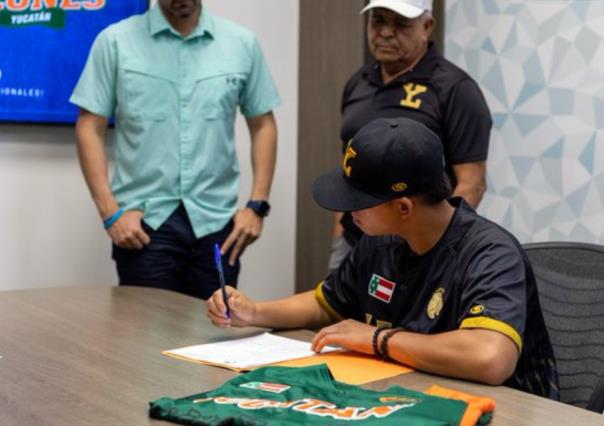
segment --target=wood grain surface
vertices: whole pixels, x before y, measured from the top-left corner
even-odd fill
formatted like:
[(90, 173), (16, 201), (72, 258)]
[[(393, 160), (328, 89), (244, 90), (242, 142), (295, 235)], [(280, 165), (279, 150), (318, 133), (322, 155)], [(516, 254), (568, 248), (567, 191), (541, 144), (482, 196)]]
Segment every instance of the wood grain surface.
[[(204, 302), (169, 291), (132, 287), (90, 287), (84, 288), (43, 289), (0, 292), (0, 413), (0, 426), (57, 425), (136, 425), (161, 424), (148, 418), (148, 402), (163, 396), (180, 397), (216, 388), (237, 373), (227, 370), (190, 363), (169, 358), (160, 354), (162, 350), (256, 334), (262, 330), (253, 328), (224, 330), (213, 328), (206, 319)], [(395, 384), (422, 391), (434, 383), (477, 394), (493, 397), (498, 403), (493, 425), (604, 425), (604, 416), (502, 387), (492, 387), (418, 373), (413, 373), (367, 385), (370, 389), (382, 389)], [(290, 331), (281, 334), (303, 340), (311, 340), (313, 333), (308, 331)]]

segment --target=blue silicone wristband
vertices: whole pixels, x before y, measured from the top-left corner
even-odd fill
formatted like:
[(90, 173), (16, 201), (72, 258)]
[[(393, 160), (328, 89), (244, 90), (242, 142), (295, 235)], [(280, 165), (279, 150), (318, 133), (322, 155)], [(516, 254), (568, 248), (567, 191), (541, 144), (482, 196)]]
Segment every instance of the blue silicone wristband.
[(124, 210), (120, 207), (117, 211), (103, 222), (104, 229), (107, 230), (124, 214)]

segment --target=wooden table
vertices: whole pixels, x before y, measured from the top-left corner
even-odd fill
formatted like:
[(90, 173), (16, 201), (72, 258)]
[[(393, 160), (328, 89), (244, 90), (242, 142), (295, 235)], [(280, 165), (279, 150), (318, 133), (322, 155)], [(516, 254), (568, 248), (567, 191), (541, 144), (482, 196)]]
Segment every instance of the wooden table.
[[(179, 397), (216, 388), (236, 373), (225, 370), (176, 360), (160, 355), (161, 350), (255, 334), (259, 329), (240, 329), (222, 330), (212, 327), (205, 317), (205, 304), (198, 300), (168, 291), (129, 287), (94, 287), (0, 292), (0, 421), (0, 425), (131, 425), (164, 424), (148, 418), (148, 402), (163, 396)], [(412, 373), (367, 385), (371, 389), (382, 389), (394, 384), (421, 391), (435, 383), (473, 393), (493, 397), (498, 404), (492, 425), (604, 425), (604, 416), (503, 387), (490, 387), (418, 373)], [(310, 332), (298, 331), (283, 334), (304, 339), (310, 338)]]

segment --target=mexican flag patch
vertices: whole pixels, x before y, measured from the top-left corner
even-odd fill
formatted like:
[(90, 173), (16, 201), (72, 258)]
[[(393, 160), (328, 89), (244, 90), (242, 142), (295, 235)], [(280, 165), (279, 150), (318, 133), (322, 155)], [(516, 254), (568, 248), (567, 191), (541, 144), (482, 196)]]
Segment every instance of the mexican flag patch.
[(265, 382), (246, 382), (248, 383), (241, 384), (240, 387), (248, 388), (252, 389), (261, 390), (273, 393), (280, 393), (290, 388), (290, 386), (282, 384), (271, 383)]
[(369, 283), (368, 292), (370, 295), (386, 303), (390, 303), (396, 285), (397, 284), (393, 282), (385, 279), (377, 274), (373, 274)]

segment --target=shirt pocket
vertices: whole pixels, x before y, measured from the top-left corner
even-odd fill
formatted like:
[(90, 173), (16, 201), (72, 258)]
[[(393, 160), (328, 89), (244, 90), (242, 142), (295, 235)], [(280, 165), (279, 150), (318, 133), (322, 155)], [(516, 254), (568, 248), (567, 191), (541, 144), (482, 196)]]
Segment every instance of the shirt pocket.
[(173, 79), (168, 70), (142, 63), (130, 61), (123, 68), (124, 75), (126, 102), (123, 107), (126, 114), (130, 119), (144, 121), (148, 120), (157, 121), (161, 121), (167, 119), (169, 110), (170, 101), (176, 96), (176, 92)]
[(200, 106), (201, 118), (208, 120), (218, 120), (233, 119), (247, 81), (248, 73), (244, 70), (242, 66), (234, 62), (222, 62), (213, 65), (212, 69), (200, 70), (196, 76), (195, 87), (193, 95), (195, 103)]

